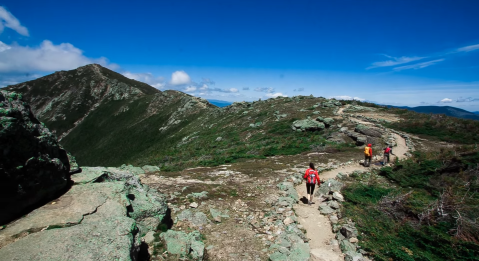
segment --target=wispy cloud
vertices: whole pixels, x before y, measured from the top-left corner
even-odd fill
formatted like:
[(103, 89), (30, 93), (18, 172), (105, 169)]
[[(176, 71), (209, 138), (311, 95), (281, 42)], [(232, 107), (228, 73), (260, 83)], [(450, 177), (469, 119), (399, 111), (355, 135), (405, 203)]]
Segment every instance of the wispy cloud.
[(475, 98), (469, 97), (465, 98), (459, 97), (461, 98), (456, 99), (456, 102), (472, 102), (479, 101), (479, 98)]
[(479, 50), (479, 44), (474, 44), (476, 45), (471, 45), (463, 47), (457, 49), (458, 52), (468, 52), (476, 50)]
[(434, 59), (434, 60), (407, 65), (395, 67), (393, 69), (393, 71), (400, 71), (410, 69), (421, 69), (436, 64), (445, 60), (445, 58), (440, 57), (447, 57), (456, 54), (461, 53), (465, 53), (477, 50), (479, 50), (479, 44), (475, 44), (458, 48), (451, 51), (444, 51), (431, 55), (420, 57), (416, 56), (410, 57), (405, 56), (399, 57), (395, 57), (384, 54), (382, 54), (386, 57), (390, 58), (390, 60), (375, 62), (370, 66), (366, 68), (367, 70), (375, 68), (395, 66), (403, 64), (412, 63), (420, 60), (429, 59)]
[(300, 92), (304, 91), (304, 88), (298, 88), (293, 90), (295, 92)]
[(421, 69), (435, 64), (441, 62), (445, 60), (444, 58), (440, 59), (439, 59), (426, 62), (418, 63), (410, 65), (402, 66), (393, 68), (394, 71), (400, 71), (410, 69)]
[(243, 87), (242, 90), (250, 90), (250, 88), (248, 87)]
[(15, 31), (19, 34), (25, 36), (29, 36), (29, 33), (27, 28), (21, 25), (20, 21), (8, 11), (7, 11), (5, 7), (1, 6), (0, 7), (0, 33), (2, 33), (5, 27), (11, 29)]
[(254, 90), (258, 92), (262, 92), (273, 93), (275, 91), (274, 88), (270, 87), (258, 87), (254, 89)]
[(371, 63), (373, 64), (365, 69), (371, 69), (381, 67), (387, 67), (394, 66), (420, 60), (428, 57), (408, 57), (404, 56), (400, 57), (394, 57), (384, 54), (383, 55), (389, 58), (391, 59), (389, 60), (377, 62)]

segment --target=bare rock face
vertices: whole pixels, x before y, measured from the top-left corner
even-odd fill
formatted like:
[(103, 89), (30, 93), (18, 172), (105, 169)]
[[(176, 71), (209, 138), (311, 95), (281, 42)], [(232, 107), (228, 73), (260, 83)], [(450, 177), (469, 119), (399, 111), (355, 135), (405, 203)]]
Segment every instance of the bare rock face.
[(24, 210), (39, 202), (54, 198), (58, 193), (66, 188), (70, 179), (69, 171), (70, 167), (67, 153), (59, 144), (55, 136), (41, 123), (35, 118), (29, 107), (22, 99), (21, 95), (11, 92), (0, 91), (0, 150), (2, 154), (0, 158), (0, 204), (3, 208), (0, 212), (0, 225), (18, 217)]

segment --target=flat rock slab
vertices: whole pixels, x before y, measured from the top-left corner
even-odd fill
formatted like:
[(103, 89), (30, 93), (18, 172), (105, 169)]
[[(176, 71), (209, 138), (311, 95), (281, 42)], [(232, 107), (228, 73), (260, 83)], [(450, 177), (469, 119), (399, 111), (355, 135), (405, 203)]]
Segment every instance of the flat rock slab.
[(72, 175), (71, 178), (74, 182), (76, 184), (81, 184), (92, 183), (96, 181), (101, 177), (107, 175), (105, 172), (107, 168), (101, 167), (82, 167), (82, 171), (79, 173)]
[(46, 230), (29, 235), (19, 240), (0, 249), (0, 256), (2, 260), (12, 260), (23, 261), (36, 260), (40, 261), (47, 260), (80, 260), (84, 261), (117, 260), (132, 260), (130, 251), (136, 242), (135, 234), (136, 228), (135, 221), (127, 217), (116, 217), (108, 219), (96, 223), (82, 224), (66, 228)]
[[(62, 227), (74, 225), (81, 223), (85, 217), (93, 213), (97, 216), (97, 219), (103, 219), (118, 216), (126, 216), (126, 207), (129, 203), (124, 191), (125, 187), (123, 182), (110, 182), (106, 183), (94, 183), (74, 186), (64, 195), (58, 199), (35, 210), (23, 218), (9, 225), (4, 230), (0, 231), (0, 247), (7, 244), (11, 239), (26, 231), (35, 232), (53, 226), (58, 227)], [(103, 207), (101, 210), (98, 208)]]

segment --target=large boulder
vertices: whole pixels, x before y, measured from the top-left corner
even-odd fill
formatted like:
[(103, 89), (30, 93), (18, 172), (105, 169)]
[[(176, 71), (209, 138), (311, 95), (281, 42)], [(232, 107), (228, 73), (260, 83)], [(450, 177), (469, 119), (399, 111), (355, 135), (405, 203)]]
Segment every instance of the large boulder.
[(36, 119), (30, 109), (29, 105), (24, 102), (21, 95), (12, 92), (0, 91), (0, 141), (2, 152), (0, 159), (0, 204), (3, 208), (0, 212), (0, 225), (18, 217), (27, 209), (38, 203), (47, 201), (57, 196), (66, 189), (70, 179), (69, 173), (70, 169), (69, 159), (67, 153), (59, 144), (55, 135), (50, 132), (45, 126)]
[(293, 122), (292, 126), (291, 126), (293, 130), (298, 131), (316, 131), (321, 130), (325, 128), (325, 124), (324, 123), (309, 119), (306, 119), (302, 120), (298, 120), (294, 122)]
[(372, 128), (362, 124), (358, 124), (355, 129), (355, 131), (368, 136), (375, 137), (381, 137), (382, 135), (382, 131), (376, 128)]

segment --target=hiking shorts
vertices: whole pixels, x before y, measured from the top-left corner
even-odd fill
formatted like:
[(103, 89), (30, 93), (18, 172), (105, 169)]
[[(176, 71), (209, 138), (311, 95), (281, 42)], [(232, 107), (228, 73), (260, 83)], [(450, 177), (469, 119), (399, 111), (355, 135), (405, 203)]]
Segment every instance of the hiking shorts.
[(315, 188), (315, 184), (313, 183), (306, 183), (307, 193), (308, 194), (313, 194)]

